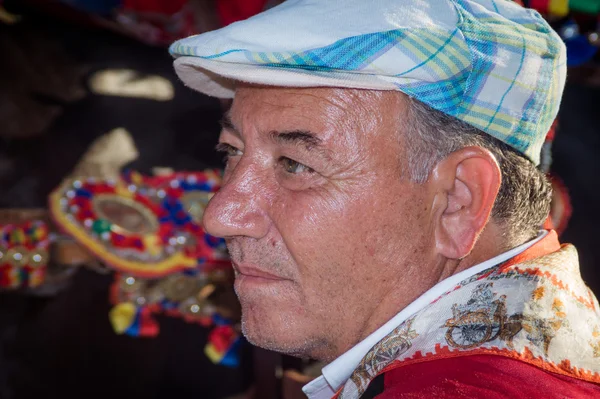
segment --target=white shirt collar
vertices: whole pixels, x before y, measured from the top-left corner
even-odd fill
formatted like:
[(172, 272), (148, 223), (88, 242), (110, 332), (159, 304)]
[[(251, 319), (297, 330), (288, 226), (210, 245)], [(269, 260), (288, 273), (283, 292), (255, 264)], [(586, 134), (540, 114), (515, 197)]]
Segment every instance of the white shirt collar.
[(519, 246), (452, 276), (440, 282), (419, 297), (381, 327), (355, 346), (322, 369), (322, 375), (304, 386), (303, 391), (309, 399), (331, 399), (335, 394), (347, 381), (362, 359), (372, 347), (408, 318), (426, 306), (460, 282), (480, 272), (506, 261), (523, 252), (546, 236), (549, 231), (542, 230), (535, 239)]

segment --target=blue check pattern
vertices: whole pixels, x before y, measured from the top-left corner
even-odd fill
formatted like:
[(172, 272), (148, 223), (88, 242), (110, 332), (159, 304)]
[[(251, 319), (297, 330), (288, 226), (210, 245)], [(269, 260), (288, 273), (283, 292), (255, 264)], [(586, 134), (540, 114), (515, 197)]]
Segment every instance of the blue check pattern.
[(250, 51), (239, 47), (211, 53), (201, 46), (196, 38), (187, 39), (174, 43), (169, 51), (176, 57), (189, 56), (230, 63), (239, 63), (272, 70), (291, 70), (301, 73), (328, 76), (344, 85), (339, 76), (353, 75), (353, 79), (382, 80), (391, 83), (399, 90), (434, 108), (468, 123), (517, 149), (537, 164), (546, 134), (557, 113), (564, 84), (565, 53), (563, 43), (538, 14), (530, 10), (503, 15), (498, 11), (506, 8), (505, 0), (450, 0), (456, 12), (457, 22), (453, 28), (429, 26), (393, 29), (337, 39), (328, 45), (299, 51), (291, 48), (287, 51)]

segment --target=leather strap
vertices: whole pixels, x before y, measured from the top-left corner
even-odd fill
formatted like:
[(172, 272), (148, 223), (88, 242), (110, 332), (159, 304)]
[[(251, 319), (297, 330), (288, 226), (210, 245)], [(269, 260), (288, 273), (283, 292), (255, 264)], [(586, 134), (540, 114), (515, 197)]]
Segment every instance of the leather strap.
[(39, 220), (44, 222), (51, 226), (49, 213), (46, 209), (40, 208), (23, 209), (15, 208), (11, 208), (9, 209), (4, 209), (0, 210), (0, 225), (11, 224), (22, 224), (31, 221)]
[(88, 251), (72, 239), (61, 236), (53, 241), (50, 250), (50, 256), (51, 262), (58, 264), (67, 266), (92, 265), (96, 265), (97, 261)]

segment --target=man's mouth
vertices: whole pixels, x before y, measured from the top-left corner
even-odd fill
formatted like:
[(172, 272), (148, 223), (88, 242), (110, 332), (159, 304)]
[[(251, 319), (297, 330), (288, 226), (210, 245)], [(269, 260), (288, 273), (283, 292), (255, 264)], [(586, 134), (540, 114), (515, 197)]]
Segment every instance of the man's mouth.
[(287, 280), (287, 279), (264, 270), (256, 266), (243, 263), (232, 262), (233, 266), (238, 278), (242, 277), (253, 278), (276, 281)]

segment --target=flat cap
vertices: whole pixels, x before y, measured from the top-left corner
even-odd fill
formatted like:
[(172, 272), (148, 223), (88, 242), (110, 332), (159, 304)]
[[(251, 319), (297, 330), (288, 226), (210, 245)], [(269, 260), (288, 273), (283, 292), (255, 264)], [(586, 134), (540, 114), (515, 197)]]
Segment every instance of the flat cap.
[(237, 82), (289, 87), (341, 87), (380, 90), (398, 90), (436, 109), (470, 124), (513, 147), (538, 165), (544, 138), (558, 112), (566, 75), (566, 52), (563, 42), (538, 13), (507, 0), (287, 0), (283, 4), (248, 19), (218, 30), (176, 41), (170, 48), (178, 76), (187, 86), (209, 95), (224, 98), (233, 98)]

